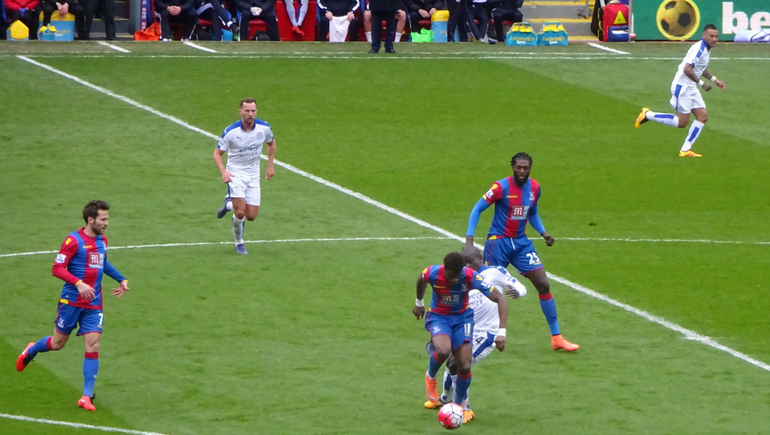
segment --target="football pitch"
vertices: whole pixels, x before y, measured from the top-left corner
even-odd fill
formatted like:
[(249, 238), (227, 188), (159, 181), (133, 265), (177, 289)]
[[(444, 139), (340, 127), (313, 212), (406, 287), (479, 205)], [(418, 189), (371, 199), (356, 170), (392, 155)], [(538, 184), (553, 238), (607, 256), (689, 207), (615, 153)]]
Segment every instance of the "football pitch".
[[(524, 150), (534, 157), (531, 177), (541, 183), (540, 216), (556, 243), (533, 242), (549, 274), (564, 337), (582, 346), (576, 353), (554, 352), (533, 285), (523, 278), (530, 294), (510, 303), (507, 347), (474, 367), (469, 399), (477, 417), (458, 431), (479, 434), (765, 434), (770, 432), (770, 126), (769, 46), (721, 44), (713, 50), (709, 70), (728, 86), (704, 94), (710, 119), (694, 147), (702, 159), (676, 157), (687, 131), (646, 122), (638, 131), (632, 126), (641, 106), (670, 113), (668, 86), (689, 45), (640, 43), (621, 45), (517, 48), (481, 45), (399, 44), (397, 56), (366, 54), (366, 44), (117, 43), (0, 43), (0, 141), (5, 151), (0, 163), (0, 283), (0, 435), (124, 433), (178, 435), (243, 434), (443, 434), (434, 411), (423, 409), (428, 334), (411, 313), (418, 273), (461, 247), (471, 208), (492, 183), (511, 174), (510, 156)], [(94, 414), (75, 406), (82, 392), (83, 343), (73, 337), (64, 350), (39, 355), (22, 374), (15, 371), (14, 360), (29, 341), (51, 334), (62, 282), (50, 275), (54, 257), (66, 235), (82, 226), (81, 209), (91, 198), (110, 201), (109, 261), (128, 277), (131, 291), (118, 301), (107, 293)], [(235, 255), (229, 220), (214, 217), (226, 191), (211, 156), (221, 130), (238, 119), (238, 101), (256, 97), (260, 117), (272, 125), (277, 145), (275, 178), (263, 182), (260, 216), (244, 228), (249, 256)], [(482, 243), (493, 213), (485, 211), (474, 236)]]

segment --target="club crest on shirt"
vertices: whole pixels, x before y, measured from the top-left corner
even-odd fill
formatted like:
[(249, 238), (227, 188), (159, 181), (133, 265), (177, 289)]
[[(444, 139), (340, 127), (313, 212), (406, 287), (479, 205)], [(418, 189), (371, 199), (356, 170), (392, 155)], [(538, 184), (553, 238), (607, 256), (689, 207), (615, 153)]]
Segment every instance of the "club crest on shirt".
[(535, 200), (534, 192), (530, 191), (529, 196), (529, 201), (531, 202)]
[(258, 132), (256, 136), (257, 138), (257, 140), (262, 140), (264, 138), (264, 134), (262, 132)]

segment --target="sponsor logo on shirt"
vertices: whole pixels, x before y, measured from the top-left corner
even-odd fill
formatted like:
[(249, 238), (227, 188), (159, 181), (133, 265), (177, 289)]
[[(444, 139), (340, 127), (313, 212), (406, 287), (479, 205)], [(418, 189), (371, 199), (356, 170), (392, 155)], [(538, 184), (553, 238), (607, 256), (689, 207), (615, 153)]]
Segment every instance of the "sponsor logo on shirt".
[(439, 303), (445, 305), (449, 305), (456, 304), (460, 302), (460, 295), (458, 294), (452, 294), (448, 295), (440, 295), (439, 298)]
[(93, 252), (88, 254), (88, 264), (89, 268), (98, 269), (102, 269), (104, 260), (104, 254), (96, 252)]
[(513, 205), (510, 210), (509, 219), (514, 220), (525, 220), (529, 206), (517, 205)]

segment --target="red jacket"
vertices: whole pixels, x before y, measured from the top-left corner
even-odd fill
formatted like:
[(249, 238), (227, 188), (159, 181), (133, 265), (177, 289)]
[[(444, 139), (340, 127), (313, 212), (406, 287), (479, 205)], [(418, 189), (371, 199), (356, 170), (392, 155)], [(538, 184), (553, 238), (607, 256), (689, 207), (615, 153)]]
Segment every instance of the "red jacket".
[(4, 0), (5, 5), (6, 9), (13, 10), (18, 10), (22, 8), (33, 9), (37, 8), (39, 5), (39, 0)]

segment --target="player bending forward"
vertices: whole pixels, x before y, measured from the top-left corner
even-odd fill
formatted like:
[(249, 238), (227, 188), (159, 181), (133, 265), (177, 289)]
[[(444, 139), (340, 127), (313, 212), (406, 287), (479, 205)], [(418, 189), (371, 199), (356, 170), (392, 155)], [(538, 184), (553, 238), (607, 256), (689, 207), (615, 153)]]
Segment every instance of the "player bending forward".
[[(495, 338), (502, 333), (504, 337), (506, 333), (505, 328), (500, 329), (500, 318), (497, 305), (474, 289), (469, 292), (469, 307), (473, 309), (474, 325), (472, 347), (472, 357), (471, 368), (475, 366), (489, 355), (496, 346)], [(513, 299), (525, 296), (527, 292), (523, 284), (510, 275), (507, 270), (501, 267), (484, 266), (481, 251), (475, 247), (464, 247), (462, 254), (468, 268), (475, 270), (482, 276), (484, 282), (493, 287), (494, 291), (503, 290), (504, 294)], [(446, 366), (443, 376), (443, 391), (438, 403), (426, 401), (424, 407), (431, 409), (438, 408), (453, 400), (456, 387), (457, 375), (457, 365), (452, 356), (446, 361)], [(469, 391), (461, 405), (471, 420), (475, 415), (469, 405)], [(430, 342), (427, 347), (428, 353), (432, 354), (434, 350)]]
[(708, 24), (703, 29), (702, 40), (692, 45), (680, 65), (671, 85), (671, 95), (670, 104), (676, 111), (676, 115), (665, 113), (654, 112), (645, 106), (635, 121), (635, 128), (650, 120), (673, 127), (684, 128), (689, 124), (691, 112), (695, 118), (679, 153), (679, 157), (702, 157), (690, 148), (698, 138), (708, 120), (705, 103), (698, 89), (698, 85), (708, 92), (712, 89), (712, 85), (702, 82), (701, 76), (712, 81), (717, 86), (724, 91), (726, 85), (707, 70), (711, 50), (717, 43), (719, 32), (713, 24)]

